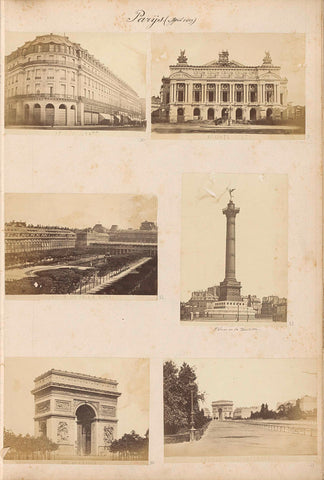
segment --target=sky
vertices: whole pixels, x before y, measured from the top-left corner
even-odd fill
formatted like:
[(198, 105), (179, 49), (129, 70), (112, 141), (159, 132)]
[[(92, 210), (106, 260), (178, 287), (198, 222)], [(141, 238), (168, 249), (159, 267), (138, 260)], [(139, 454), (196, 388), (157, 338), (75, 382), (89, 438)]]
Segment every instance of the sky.
[(249, 66), (262, 65), (262, 61), (265, 55), (265, 51), (269, 51), (272, 58), (273, 65), (281, 67), (281, 76), (288, 78), (288, 100), (296, 104), (305, 105), (305, 39), (303, 34), (276, 34), (256, 33), (246, 34), (224, 33), (210, 33), (202, 34), (195, 33), (191, 34), (156, 34), (152, 35), (151, 95), (159, 95), (162, 76), (169, 76), (169, 65), (175, 65), (181, 49), (185, 49), (185, 54), (188, 58), (188, 65), (203, 65), (214, 60), (218, 60), (218, 53), (223, 50), (228, 50), (230, 59)]
[[(224, 280), (225, 269), (226, 218), (222, 212), (229, 200), (228, 187), (237, 189), (233, 192), (235, 205), (241, 209), (236, 218), (236, 278), (242, 285), (241, 294), (263, 296), (276, 295), (287, 298), (288, 248), (287, 244), (288, 236), (288, 209), (287, 176), (283, 175), (187, 173), (183, 175), (182, 192), (181, 255), (181, 301), (188, 301), (192, 291), (205, 289), (210, 286), (217, 285)], [(215, 192), (216, 198), (212, 197), (207, 191)]]
[(116, 224), (121, 228), (139, 228), (141, 222), (146, 220), (156, 222), (157, 216), (157, 197), (149, 195), (105, 194), (38, 194), (26, 193), (21, 194), (11, 193), (5, 195), (5, 221), (24, 221), (28, 224), (34, 224), (80, 228), (92, 227), (99, 222), (108, 229), (112, 224)]
[(5, 39), (5, 56), (11, 53), (26, 42), (34, 40), (36, 36), (48, 34), (50, 33), (68, 36), (71, 42), (78, 43), (98, 60), (100, 61), (119, 77), (135, 90), (138, 95), (143, 98), (146, 96), (146, 63), (147, 41), (147, 34), (135, 33), (130, 34), (124, 33), (102, 33), (90, 32), (86, 33), (70, 32), (54, 32), (6, 32)]
[(178, 359), (174, 360), (177, 366), (181, 366), (184, 361), (195, 368), (199, 390), (205, 393), (205, 403), (201, 405), (211, 409), (211, 402), (219, 400), (233, 400), (234, 408), (241, 407), (259, 406), (263, 403), (268, 403), (269, 408), (276, 409), (277, 404), (303, 397), (305, 395), (317, 397), (317, 372), (316, 360), (312, 359), (262, 359), (258, 358), (248, 359)]
[(118, 433), (119, 439), (124, 433), (128, 433), (134, 429), (139, 435), (144, 435), (149, 426), (149, 360), (145, 359), (97, 358), (92, 357), (86, 358), (46, 358), (6, 357), (5, 362), (4, 403), (4, 427), (17, 433), (34, 435), (34, 396), (30, 393), (34, 386), (34, 379), (38, 376), (53, 368), (78, 373), (82, 373), (118, 381), (117, 391), (121, 393), (117, 403)]

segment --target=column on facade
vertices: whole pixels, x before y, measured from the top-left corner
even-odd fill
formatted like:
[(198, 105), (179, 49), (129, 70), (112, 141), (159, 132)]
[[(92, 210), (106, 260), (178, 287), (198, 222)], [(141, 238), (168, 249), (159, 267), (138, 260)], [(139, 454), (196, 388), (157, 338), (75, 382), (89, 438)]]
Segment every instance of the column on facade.
[(188, 85), (188, 103), (192, 103), (193, 88), (193, 84), (191, 81)]
[(248, 91), (247, 84), (242, 84), (244, 85), (243, 89), (244, 87), (243, 100), (244, 104), (247, 104), (248, 102)]
[(275, 103), (278, 104), (278, 85), (276, 82), (275, 87)]
[(262, 83), (262, 103), (265, 103), (265, 85), (266, 84)]
[(258, 83), (257, 86), (257, 100), (260, 105), (261, 102), (261, 83)]

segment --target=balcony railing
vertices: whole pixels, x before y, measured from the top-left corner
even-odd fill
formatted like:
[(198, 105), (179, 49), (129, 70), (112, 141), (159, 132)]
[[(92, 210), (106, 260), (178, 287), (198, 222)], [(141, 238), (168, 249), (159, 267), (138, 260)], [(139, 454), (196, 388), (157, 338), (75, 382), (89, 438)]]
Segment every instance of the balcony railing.
[(29, 66), (37, 64), (37, 65), (41, 64), (52, 65), (62, 65), (72, 67), (74, 66), (77, 70), (78, 66), (79, 65), (72, 62), (68, 62), (61, 60), (52, 60), (38, 59), (40, 60), (35, 60), (22, 62), (18, 62), (17, 65), (13, 66), (7, 66), (8, 70), (12, 70), (23, 66)]
[(75, 95), (59, 94), (42, 93), (38, 94), (29, 94), (17, 95), (9, 97), (6, 98), (9, 100), (22, 100), (27, 99), (38, 100), (49, 99), (58, 100), (78, 100), (82, 97), (74, 96)]

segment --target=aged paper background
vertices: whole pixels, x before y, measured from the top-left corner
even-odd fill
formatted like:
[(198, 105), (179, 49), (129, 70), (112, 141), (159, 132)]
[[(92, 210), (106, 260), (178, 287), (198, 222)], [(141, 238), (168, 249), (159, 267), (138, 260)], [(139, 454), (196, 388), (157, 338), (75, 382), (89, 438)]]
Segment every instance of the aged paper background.
[[(220, 141), (149, 140), (149, 132), (127, 137), (94, 132), (40, 134), (33, 132), (4, 133), (4, 192), (75, 193), (118, 193), (153, 194), (158, 196), (159, 253), (159, 293), (157, 301), (110, 301), (104, 298), (73, 300), (3, 301), (5, 312), (3, 330), (4, 356), (51, 357), (79, 356), (150, 358), (150, 464), (138, 466), (47, 465), (7, 464), (1, 468), (7, 480), (62, 478), (99, 479), (226, 479), (317, 479), (321, 478), (321, 458), (275, 459), (260, 462), (242, 459), (228, 462), (167, 465), (163, 458), (162, 364), (165, 358), (281, 358), (321, 358), (321, 125), (321, 2), (317, 0), (259, 0), (180, 1), (38, 0), (4, 0), (2, 4), (2, 43), (5, 30), (16, 32), (119, 32), (147, 34), (147, 114), (150, 106), (150, 33), (231, 32), (306, 33), (306, 134), (304, 140), (250, 138), (242, 140), (230, 138)], [(180, 276), (181, 181), (183, 172), (288, 174), (288, 320), (286, 328), (261, 327), (256, 330), (233, 331), (229, 328), (219, 328), (192, 326), (184, 328), (179, 321)], [(190, 27), (181, 23), (172, 26), (156, 25), (148, 29), (146, 24), (126, 22), (140, 7), (149, 14), (197, 17), (197, 21)], [(219, 52), (210, 52), (211, 60)]]

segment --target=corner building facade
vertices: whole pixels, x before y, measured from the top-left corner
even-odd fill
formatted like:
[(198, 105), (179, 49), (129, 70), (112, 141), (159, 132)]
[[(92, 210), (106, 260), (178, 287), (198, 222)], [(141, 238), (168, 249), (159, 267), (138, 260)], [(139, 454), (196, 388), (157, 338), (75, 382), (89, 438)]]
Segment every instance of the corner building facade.
[(134, 90), (86, 50), (76, 43), (71, 42), (68, 37), (50, 34), (36, 37), (33, 41), (27, 42), (6, 57), (5, 66), (5, 125), (37, 125), (60, 126), (76, 126), (104, 124), (137, 124), (143, 120), (143, 112), (142, 101)]
[(278, 119), (283, 118), (283, 112), (287, 107), (287, 79), (280, 76), (281, 67), (273, 65), (269, 52), (266, 52), (262, 65), (256, 66), (246, 66), (235, 61), (230, 60), (228, 51), (221, 51), (218, 61), (212, 61), (204, 65), (190, 65), (183, 49), (178, 58), (178, 64), (170, 66), (170, 76), (162, 78), (160, 117), (160, 121), (175, 123), (181, 123), (189, 121), (214, 121), (218, 119), (229, 124), (260, 120), (269, 118)]

